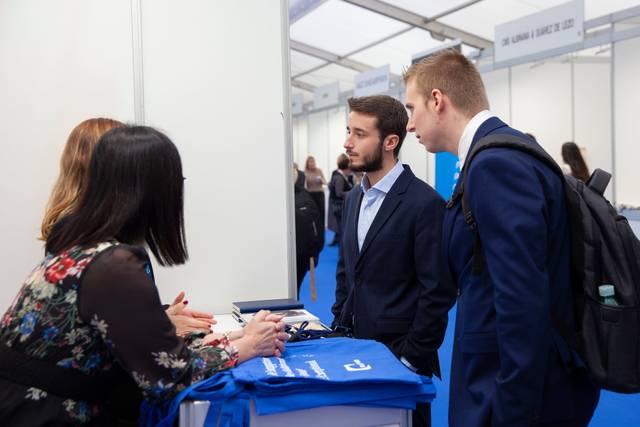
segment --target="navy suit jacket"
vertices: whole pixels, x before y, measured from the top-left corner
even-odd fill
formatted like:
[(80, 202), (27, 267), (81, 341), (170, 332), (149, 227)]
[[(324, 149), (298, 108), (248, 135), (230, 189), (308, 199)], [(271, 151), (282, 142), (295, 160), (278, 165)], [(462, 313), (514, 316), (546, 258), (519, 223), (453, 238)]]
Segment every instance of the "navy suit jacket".
[[(552, 328), (550, 317), (552, 313), (567, 325), (573, 325), (570, 285), (570, 247), (568, 223), (562, 181), (552, 170), (531, 156), (513, 149), (495, 148), (480, 152), (466, 172), (465, 186), (470, 208), (475, 218), (482, 245), (483, 267), (479, 275), (472, 274), (473, 234), (464, 220), (460, 202), (448, 207), (444, 220), (443, 247), (451, 274), (459, 289), (451, 379), (449, 421), (452, 427), (517, 426), (542, 425), (580, 426), (587, 424), (597, 403), (599, 393), (589, 380), (584, 369), (571, 369), (581, 362)], [(527, 138), (495, 117), (484, 121), (474, 137), (471, 149), (480, 138), (491, 134), (510, 134)]]
[(428, 185), (414, 176), (407, 165), (386, 196), (367, 234), (361, 252), (358, 248), (357, 223), (363, 194), (360, 186), (355, 187), (346, 197), (342, 218), (343, 230), (336, 276), (336, 301), (332, 308), (335, 325), (351, 327), (356, 338), (373, 339), (386, 344), (397, 357), (403, 357), (424, 375), (440, 374), (436, 349), (441, 345), (446, 327), (448, 311), (455, 299), (455, 288), (451, 281), (443, 280), (440, 274), (444, 271), (440, 248), (442, 223), (445, 206), (444, 200)]

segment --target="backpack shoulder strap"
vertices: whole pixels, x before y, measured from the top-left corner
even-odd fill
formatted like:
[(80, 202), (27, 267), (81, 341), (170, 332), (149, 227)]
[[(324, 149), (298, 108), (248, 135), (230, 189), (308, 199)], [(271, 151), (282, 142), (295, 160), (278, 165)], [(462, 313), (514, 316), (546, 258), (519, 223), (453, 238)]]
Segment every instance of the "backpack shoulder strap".
[(461, 205), (465, 221), (475, 236), (472, 271), (473, 275), (479, 275), (482, 271), (482, 266), (483, 262), (480, 238), (477, 229), (477, 225), (473, 214), (470, 208), (467, 195), (464, 189), (465, 185), (464, 181), (473, 160), (481, 151), (492, 148), (507, 148), (517, 150), (530, 155), (541, 161), (551, 169), (564, 181), (564, 175), (560, 167), (550, 155), (539, 145), (531, 142), (521, 137), (510, 134), (491, 134), (479, 140), (468, 155), (460, 175), (462, 181), (458, 184), (450, 202), (455, 203), (461, 199)]

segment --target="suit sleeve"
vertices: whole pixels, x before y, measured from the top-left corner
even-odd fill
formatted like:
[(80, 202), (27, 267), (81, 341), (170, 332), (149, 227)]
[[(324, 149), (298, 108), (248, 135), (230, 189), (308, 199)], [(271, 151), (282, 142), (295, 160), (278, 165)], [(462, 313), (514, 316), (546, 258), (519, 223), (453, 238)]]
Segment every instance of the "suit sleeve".
[(455, 301), (456, 291), (454, 284), (445, 273), (444, 260), (441, 251), (442, 225), (445, 207), (444, 201), (434, 194), (418, 215), (415, 226), (414, 259), (417, 281), (420, 288), (418, 305), (412, 325), (402, 345), (401, 356), (405, 359), (422, 374), (433, 375), (436, 364), (437, 350), (442, 343), (448, 320), (448, 312)]
[(493, 403), (493, 425), (527, 426), (533, 414), (539, 410), (542, 401), (544, 373), (547, 362), (550, 332), (549, 283), (547, 267), (547, 207), (541, 182), (532, 165), (524, 160), (520, 154), (505, 156), (504, 151), (492, 150), (478, 156), (469, 172), (467, 188), (470, 208), (476, 219), (487, 269), (494, 287), (494, 301), (496, 316), (496, 328), (500, 367), (495, 383), (496, 393)]

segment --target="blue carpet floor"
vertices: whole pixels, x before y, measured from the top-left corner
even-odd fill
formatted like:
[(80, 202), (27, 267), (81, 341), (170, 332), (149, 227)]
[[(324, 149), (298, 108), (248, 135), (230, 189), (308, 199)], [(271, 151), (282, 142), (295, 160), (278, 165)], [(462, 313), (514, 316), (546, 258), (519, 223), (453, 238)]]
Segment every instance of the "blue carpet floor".
[[(320, 256), (319, 263), (316, 270), (317, 294), (317, 300), (312, 303), (309, 286), (308, 273), (302, 285), (300, 293), (300, 300), (305, 304), (305, 308), (318, 316), (325, 324), (330, 324), (333, 318), (331, 309), (335, 296), (335, 272), (338, 256), (338, 247), (325, 246)], [(601, 395), (600, 401), (590, 427), (640, 427), (640, 394), (632, 395), (626, 395), (603, 391)], [(455, 307), (450, 311), (449, 323), (444, 342), (439, 352), (444, 381), (433, 379), (437, 389), (437, 397), (432, 406), (432, 426), (437, 427), (447, 426), (447, 408), (449, 399), (448, 380), (450, 373), (450, 366), (453, 338), (453, 326), (455, 322)], [(334, 234), (328, 231), (326, 241), (331, 242)]]

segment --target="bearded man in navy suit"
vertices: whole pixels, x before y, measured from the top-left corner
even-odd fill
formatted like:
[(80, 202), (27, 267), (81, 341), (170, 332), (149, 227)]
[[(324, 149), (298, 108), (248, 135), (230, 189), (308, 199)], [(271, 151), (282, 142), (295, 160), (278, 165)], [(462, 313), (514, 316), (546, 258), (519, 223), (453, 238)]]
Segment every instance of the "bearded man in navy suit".
[[(590, 380), (578, 355), (572, 351), (552, 326), (552, 316), (573, 327), (570, 269), (569, 227), (562, 180), (549, 167), (526, 153), (506, 148), (491, 148), (478, 153), (468, 170), (464, 170), (464, 189), (481, 244), (480, 268), (473, 268), (474, 234), (465, 221), (460, 201), (453, 199), (447, 206), (443, 226), (443, 249), (451, 275), (459, 292), (451, 374), (449, 423), (451, 427), (587, 426), (599, 399), (599, 391)], [(478, 140), (488, 135), (507, 134), (527, 139), (532, 144), (536, 143), (491, 114), (482, 80), (476, 68), (466, 57), (454, 50), (444, 50), (410, 67), (405, 74), (406, 105), (411, 114), (408, 128), (430, 152), (449, 152), (458, 156), (461, 166)]]
[[(349, 328), (356, 338), (373, 339), (384, 343), (407, 367), (424, 375), (441, 375), (436, 351), (442, 342), (447, 322), (448, 311), (455, 299), (455, 289), (451, 282), (442, 278), (440, 247), (444, 201), (429, 185), (415, 177), (410, 168), (398, 161), (398, 155), (406, 133), (407, 113), (402, 103), (388, 96), (372, 96), (349, 99), (350, 111), (347, 130), (348, 134), (344, 147), (349, 158), (351, 170), (366, 172), (361, 184), (351, 190), (346, 197), (342, 217), (343, 230), (336, 276), (336, 301), (332, 308), (335, 318), (333, 324)], [(413, 414), (413, 426), (430, 426), (430, 406), (421, 403)]]

